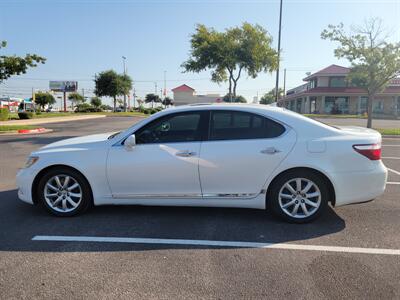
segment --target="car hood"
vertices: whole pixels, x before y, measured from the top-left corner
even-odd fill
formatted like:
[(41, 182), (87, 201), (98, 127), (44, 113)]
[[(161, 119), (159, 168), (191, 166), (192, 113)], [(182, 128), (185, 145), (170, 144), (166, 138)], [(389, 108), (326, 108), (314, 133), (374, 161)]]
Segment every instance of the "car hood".
[(114, 132), (109, 132), (111, 133), (106, 133), (91, 135), (72, 138), (66, 139), (49, 144), (39, 149), (41, 150), (45, 150), (59, 148), (85, 148), (90, 147), (90, 146), (95, 144), (102, 143), (108, 140), (108, 137)]

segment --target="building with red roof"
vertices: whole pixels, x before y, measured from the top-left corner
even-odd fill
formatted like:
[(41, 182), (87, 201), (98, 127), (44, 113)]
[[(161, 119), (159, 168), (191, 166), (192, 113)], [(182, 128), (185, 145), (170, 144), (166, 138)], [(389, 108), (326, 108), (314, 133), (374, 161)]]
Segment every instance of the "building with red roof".
[[(362, 114), (366, 112), (367, 108), (367, 93), (364, 89), (352, 86), (345, 80), (351, 69), (345, 67), (333, 64), (315, 73), (309, 75), (303, 79), (306, 83), (295, 88), (288, 90), (283, 98), (278, 101), (280, 105), (297, 112), (302, 113), (335, 114)], [(392, 80), (384, 91), (376, 96), (373, 103), (373, 113), (379, 115), (391, 115), (400, 116), (400, 77)]]
[(174, 101), (174, 105), (183, 105), (199, 103), (208, 103), (221, 102), (222, 97), (220, 95), (216, 94), (196, 95), (195, 89), (185, 84), (184, 84), (172, 89)]

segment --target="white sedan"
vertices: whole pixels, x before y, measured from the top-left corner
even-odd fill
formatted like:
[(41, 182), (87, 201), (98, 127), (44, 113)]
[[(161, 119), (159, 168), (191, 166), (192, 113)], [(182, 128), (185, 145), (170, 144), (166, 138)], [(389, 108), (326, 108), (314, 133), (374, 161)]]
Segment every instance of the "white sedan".
[(385, 190), (387, 171), (381, 160), (381, 135), (373, 130), (357, 127), (332, 127), (282, 108), (261, 105), (225, 104), (194, 105), (168, 109), (153, 115), (122, 132), (92, 135), (64, 140), (50, 144), (30, 154), (26, 166), (17, 173), (18, 196), (21, 200), (33, 204), (39, 204), (56, 216), (72, 216), (83, 212), (93, 205), (144, 205), (230, 207), (269, 209), (287, 221), (301, 223), (308, 222), (320, 216), (329, 204), (337, 206), (368, 201), (382, 194)]

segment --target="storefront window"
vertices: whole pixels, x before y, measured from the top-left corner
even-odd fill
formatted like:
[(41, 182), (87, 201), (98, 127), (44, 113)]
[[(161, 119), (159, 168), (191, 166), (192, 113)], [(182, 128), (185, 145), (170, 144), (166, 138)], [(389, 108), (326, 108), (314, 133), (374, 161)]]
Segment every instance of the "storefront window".
[(349, 109), (349, 101), (348, 97), (335, 97), (327, 96), (329, 97), (325, 97), (325, 112), (333, 114), (344, 114), (348, 113)]
[(302, 111), (302, 99), (300, 98), (299, 97), (296, 101), (296, 112), (301, 113)]
[(364, 97), (360, 97), (359, 102), (359, 106), (358, 113), (362, 114), (367, 112), (367, 107), (368, 97), (362, 96)]
[(383, 105), (383, 101), (381, 100), (375, 100), (373, 104), (373, 113), (383, 113), (384, 108)]

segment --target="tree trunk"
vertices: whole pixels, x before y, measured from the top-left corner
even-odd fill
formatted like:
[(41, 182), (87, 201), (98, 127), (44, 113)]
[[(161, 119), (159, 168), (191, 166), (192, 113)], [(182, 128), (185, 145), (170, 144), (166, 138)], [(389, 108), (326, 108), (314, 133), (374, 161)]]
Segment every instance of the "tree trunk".
[(234, 84), (233, 85), (233, 95), (236, 100), (236, 94), (237, 80), (233, 80)]
[(372, 116), (373, 110), (372, 112), (373, 103), (375, 96), (375, 94), (371, 94), (369, 95), (368, 95), (367, 112), (367, 118), (368, 116), (367, 123), (367, 128), (371, 128), (372, 126)]
[(113, 101), (114, 99), (113, 104), (113, 111), (115, 114), (116, 110), (116, 98), (114, 95)]
[(232, 102), (232, 84), (231, 75), (229, 78), (229, 102)]

